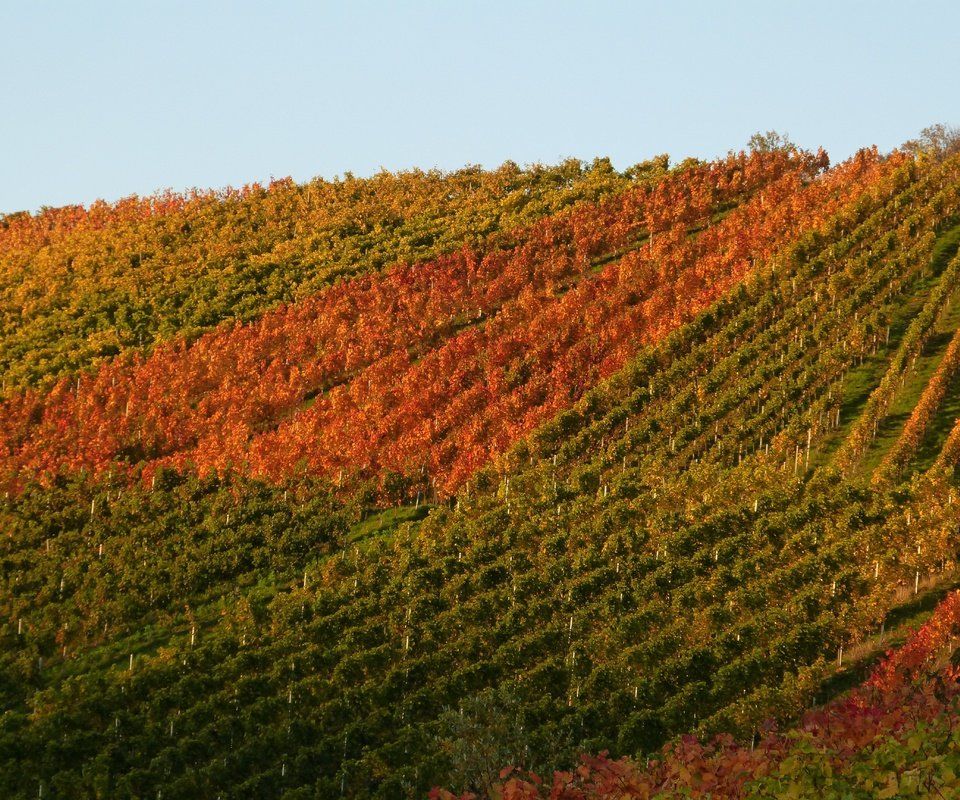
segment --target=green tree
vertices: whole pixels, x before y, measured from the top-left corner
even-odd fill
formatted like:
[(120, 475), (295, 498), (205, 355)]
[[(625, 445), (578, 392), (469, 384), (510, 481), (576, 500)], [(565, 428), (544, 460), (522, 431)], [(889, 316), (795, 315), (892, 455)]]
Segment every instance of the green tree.
[(779, 150), (797, 150), (796, 145), (791, 141), (786, 133), (782, 134), (774, 130), (770, 130), (765, 133), (757, 132), (752, 135), (748, 142), (748, 149), (752, 152), (758, 152), (762, 153), (771, 152)]
[(918, 138), (909, 140), (903, 144), (903, 149), (916, 155), (925, 154), (932, 156), (936, 160), (941, 160), (960, 151), (960, 128), (937, 123), (923, 129)]
[(499, 778), (500, 771), (507, 765), (525, 767), (526, 739), (520, 715), (520, 703), (512, 688), (502, 686), (497, 689), (488, 688), (476, 695), (465, 699), (458, 710), (448, 709), (440, 717), (440, 746), (451, 761), (450, 782), (462, 791), (482, 792), (492, 797), (492, 791)]

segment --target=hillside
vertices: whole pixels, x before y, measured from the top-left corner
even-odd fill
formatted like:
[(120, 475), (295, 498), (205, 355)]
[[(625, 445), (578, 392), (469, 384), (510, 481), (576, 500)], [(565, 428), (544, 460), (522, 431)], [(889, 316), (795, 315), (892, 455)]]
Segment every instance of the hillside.
[(617, 174), (607, 162), (394, 176), (140, 199), (0, 219), (2, 529), (0, 612), (0, 793), (5, 797), (422, 797), (434, 786), (486, 792), (506, 765), (541, 774), (576, 764), (580, 753), (642, 757), (685, 734), (787, 746), (763, 735), (771, 718), (789, 724), (864, 673), (890, 625), (914, 614), (921, 596), (958, 585), (954, 466), (960, 458), (960, 278), (960, 156), (864, 150), (846, 162), (782, 147), (671, 167), (664, 157)]

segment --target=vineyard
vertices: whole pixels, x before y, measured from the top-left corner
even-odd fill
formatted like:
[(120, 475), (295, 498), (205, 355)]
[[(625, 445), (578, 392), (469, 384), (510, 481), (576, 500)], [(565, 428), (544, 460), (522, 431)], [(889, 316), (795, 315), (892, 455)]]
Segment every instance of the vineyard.
[[(954, 593), (935, 610), (933, 618), (876, 668), (864, 685), (842, 700), (805, 714), (796, 729), (783, 734), (770, 726), (749, 748), (724, 735), (706, 747), (693, 736), (684, 737), (644, 767), (625, 759), (611, 760), (607, 756), (585, 757), (575, 771), (558, 772), (546, 781), (536, 773), (518, 774), (511, 767), (503, 770), (494, 789), (509, 800), (599, 800), (627, 797), (639, 798), (852, 797), (952, 796), (959, 789), (960, 741), (956, 729), (958, 665), (945, 659), (960, 628), (960, 594)], [(443, 789), (430, 793), (435, 800), (455, 800), (455, 796)], [(904, 769), (904, 765), (921, 764), (921, 768)]]
[[(960, 406), (960, 155), (868, 150), (833, 166), (825, 154), (780, 147), (671, 166), (665, 156), (618, 173), (604, 160), (545, 167), (392, 175), (147, 198), (0, 218), (0, 530), (0, 796), (14, 798), (379, 798), (484, 796), (532, 798), (882, 796), (956, 791), (958, 599)], [(948, 598), (902, 648), (874, 664), (903, 617), (927, 596)]]

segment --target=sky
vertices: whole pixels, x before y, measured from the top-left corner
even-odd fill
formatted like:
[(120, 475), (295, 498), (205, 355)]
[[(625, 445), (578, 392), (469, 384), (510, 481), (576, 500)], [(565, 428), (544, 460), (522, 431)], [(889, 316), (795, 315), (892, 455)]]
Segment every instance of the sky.
[(523, 165), (607, 156), (619, 170), (663, 152), (677, 162), (688, 156), (711, 158), (744, 148), (753, 132), (777, 130), (805, 149), (826, 148), (835, 162), (872, 143), (887, 152), (935, 122), (960, 126), (960, 4), (952, 0), (791, 2), (787, 0), (632, 0), (514, 0), (304, 1), (0, 0), (0, 214), (174, 189), (219, 188), (289, 176), (298, 181), (417, 168), (453, 170), (472, 163), (494, 168), (508, 159)]

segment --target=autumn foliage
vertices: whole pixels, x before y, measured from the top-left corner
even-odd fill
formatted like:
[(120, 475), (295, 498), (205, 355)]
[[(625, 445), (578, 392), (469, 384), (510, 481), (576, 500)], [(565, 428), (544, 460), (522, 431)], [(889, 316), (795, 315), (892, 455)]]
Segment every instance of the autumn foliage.
[(149, 358), (108, 362), (93, 375), (62, 380), (48, 393), (22, 392), (0, 407), (5, 482), (13, 487), (32, 477), (48, 480), (60, 470), (123, 471), (140, 464), (146, 477), (162, 465), (221, 472), (232, 469), (277, 480), (307, 469), (335, 481), (399, 475), (401, 494), (431, 485), (440, 497), (457, 491), (474, 471), (625, 363), (643, 345), (655, 343), (736, 285), (786, 241), (817, 226), (868, 190), (899, 162), (867, 151), (828, 172), (824, 158), (782, 151), (736, 156), (690, 169), (655, 184), (536, 223), (512, 246), (482, 256), (467, 248), (434, 261), (344, 282), (247, 325), (225, 328), (194, 341), (161, 346)]
[(89, 369), (120, 354), (147, 351), (156, 343), (195, 338), (224, 322), (251, 321), (282, 304), (303, 300), (344, 278), (380, 271), (398, 263), (422, 262), (467, 246), (484, 253), (510, 242), (513, 229), (523, 230), (545, 216), (655, 182), (670, 171), (666, 155), (617, 173), (605, 158), (587, 164), (571, 158), (555, 166), (532, 165), (523, 169), (509, 161), (492, 171), (470, 166), (447, 174), (439, 171), (381, 172), (369, 178), (341, 177), (298, 184), (288, 178), (216, 191), (165, 192), (118, 201), (0, 215), (0, 387), (5, 393), (23, 386), (49, 387), (58, 377)]

